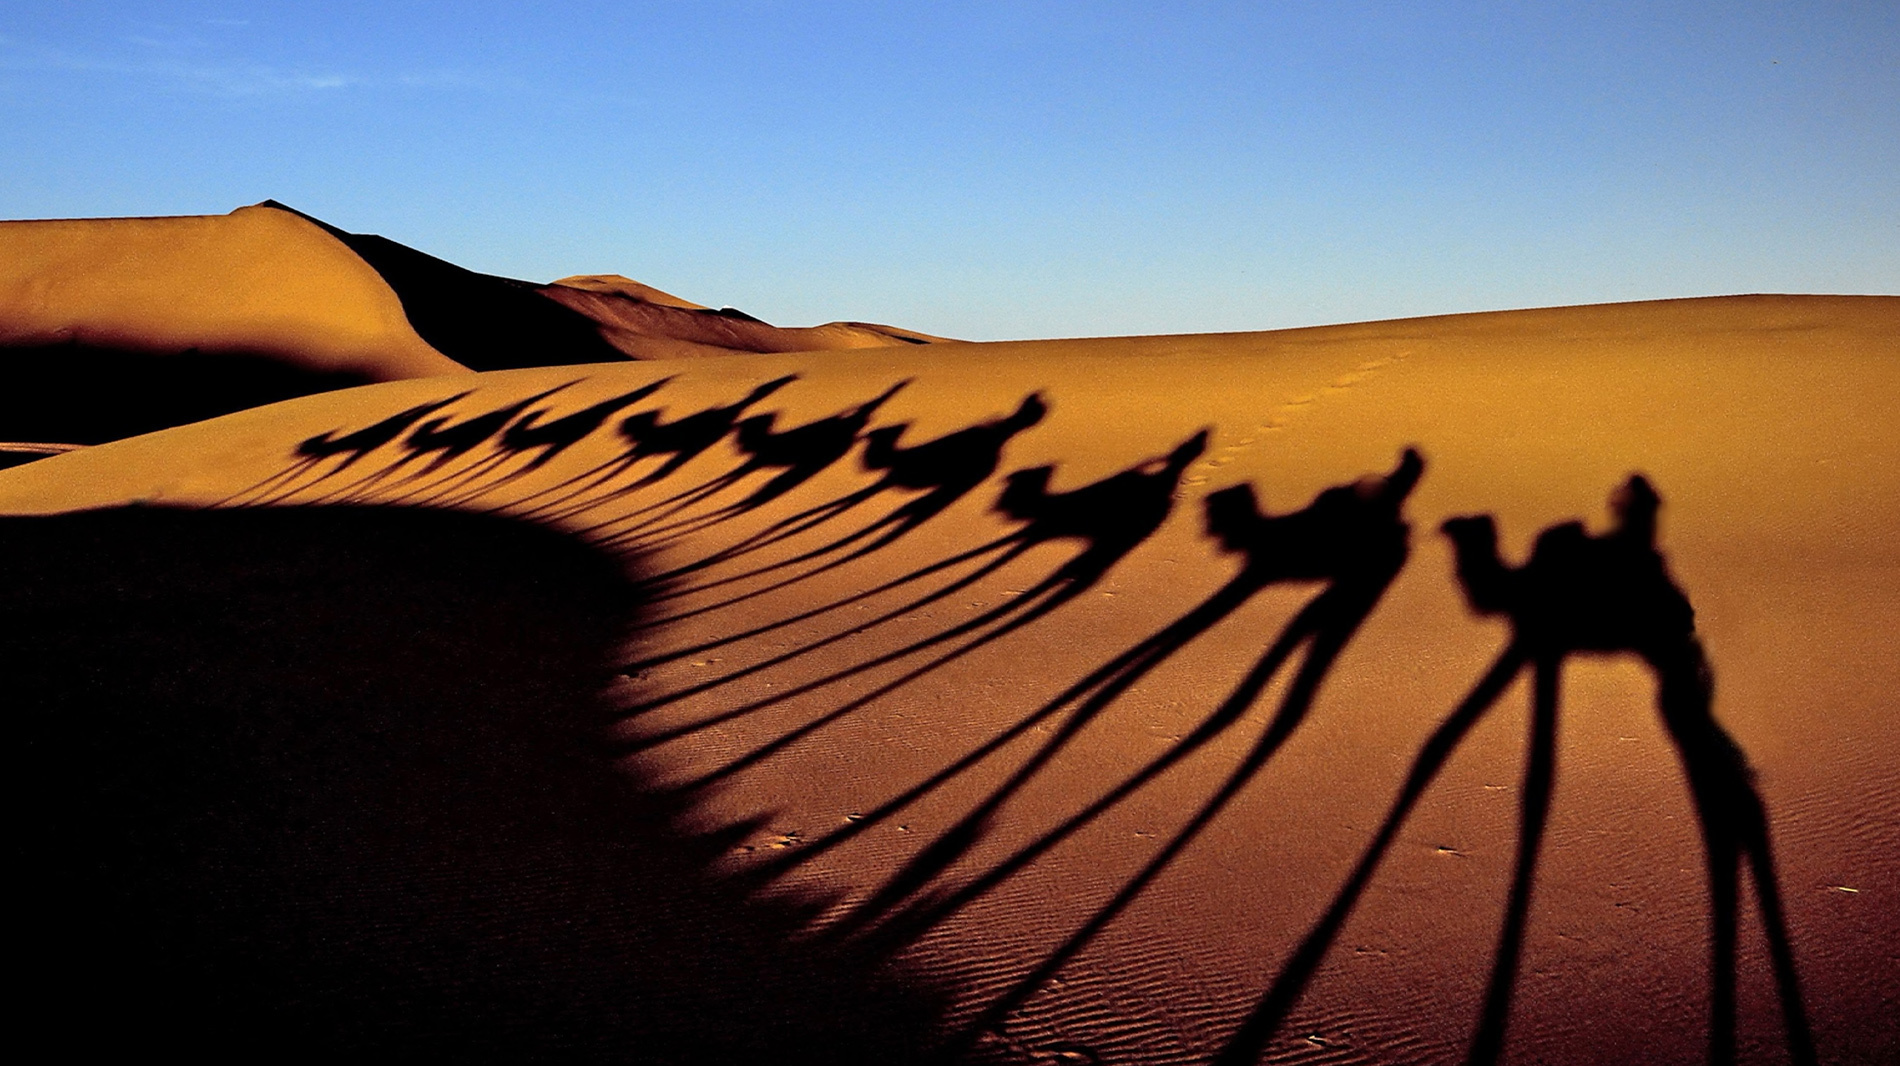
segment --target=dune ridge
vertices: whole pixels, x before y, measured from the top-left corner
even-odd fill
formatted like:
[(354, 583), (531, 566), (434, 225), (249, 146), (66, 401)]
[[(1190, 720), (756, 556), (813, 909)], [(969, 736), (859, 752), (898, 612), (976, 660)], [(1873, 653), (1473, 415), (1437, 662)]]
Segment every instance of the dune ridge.
[(311, 371), (352, 374), (370, 382), (460, 372), (467, 369), (430, 346), (412, 329), (394, 292), (368, 264), (321, 228), (291, 213), (253, 205), (219, 216), (0, 222), (0, 348), (70, 343), (163, 356), (193, 350), (209, 354), (255, 354)]
[(597, 322), (602, 338), (629, 356), (644, 359), (676, 359), (740, 353), (775, 353), (846, 350), (944, 342), (943, 338), (888, 326), (856, 322), (835, 322), (813, 327), (775, 327), (729, 307), (717, 310), (688, 302), (622, 277), (597, 275), (562, 279), (540, 288), (542, 295)]
[(933, 342), (941, 339), (887, 326), (840, 322), (807, 329), (780, 329), (729, 308), (712, 310), (618, 275), (575, 276), (544, 285), (472, 271), (377, 235), (351, 233), (270, 199), (220, 216), (0, 222), (0, 427), (0, 439), (90, 444), (174, 426), (302, 395), (375, 382), (476, 371), (745, 353), (832, 350)]

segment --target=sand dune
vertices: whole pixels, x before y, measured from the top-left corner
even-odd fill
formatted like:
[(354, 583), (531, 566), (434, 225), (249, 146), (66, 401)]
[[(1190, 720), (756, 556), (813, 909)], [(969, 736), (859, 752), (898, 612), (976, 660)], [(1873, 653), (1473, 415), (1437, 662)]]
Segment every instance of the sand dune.
[(256, 205), (221, 216), (0, 222), (0, 309), (0, 344), (8, 347), (68, 343), (168, 355), (191, 349), (210, 354), (256, 353), (311, 371), (351, 373), (375, 382), (464, 370), (425, 343), (410, 326), (394, 293), (357, 255), (317, 227), (289, 212)]
[(410, 326), (394, 293), (366, 263), (322, 230), (289, 213), (252, 206), (224, 216), (0, 222), (0, 435), (18, 440), (92, 444), (326, 389), (466, 370), (423, 341)]
[(224, 216), (0, 222), (0, 358), (8, 388), (0, 391), (0, 437), (63, 443), (99, 443), (312, 393), (373, 382), (463, 372), (655, 358), (859, 348), (941, 340), (893, 327), (841, 322), (802, 330), (773, 327), (729, 308), (714, 311), (617, 275), (577, 277), (542, 285), (474, 272), (376, 235), (352, 234), (271, 200)]
[(158, 430), (288, 398), (373, 382), (468, 372), (469, 366), (445, 355), (413, 329), (402, 297), (371, 264), (319, 223), (266, 203), (221, 216), (0, 222), (0, 434), (16, 440), (88, 444)]
[[(1024, 1062), (1457, 1062), (1475, 1045), (1517, 1062), (1702, 1062), (1725, 1025), (1711, 990), (1733, 987), (1738, 1060), (1815, 1062), (1884, 1063), (1900, 1048), (1900, 786), (1900, 666), (1886, 637), (1900, 622), (1900, 298), (1742, 297), (1457, 316), (1251, 334), (919, 346), (520, 370), (335, 391), (0, 471), (0, 532), (16, 595), (1, 608), (32, 750), (30, 862), (52, 871), (37, 905), (107, 918), (57, 988), (100, 994), (89, 973), (150, 973), (193, 944), (171, 1000), (220, 996), (337, 1049), (436, 1041), (464, 1026), (511, 1053), (617, 1053), (658, 1038), (717, 1060), (823, 1032), (829, 1051), (785, 1043), (784, 1061), (894, 1061), (913, 1048)], [(1731, 916), (1739, 930), (1732, 987), (1709, 937)], [(186, 610), (202, 586), (231, 610)], [(671, 988), (638, 976), (663, 955)]]
[[(730, 307), (714, 310), (618, 275), (583, 275), (543, 285), (471, 271), (379, 236), (350, 233), (310, 218), (363, 257), (396, 291), (412, 324), (433, 346), (470, 368), (481, 370), (725, 354), (832, 350), (933, 342), (944, 339), (886, 326), (842, 322), (807, 328), (777, 328)], [(294, 210), (269, 200), (265, 206)]]
[(888, 326), (851, 322), (835, 322), (815, 327), (789, 328), (774, 327), (728, 307), (718, 311), (689, 303), (637, 282), (615, 276), (585, 276), (563, 279), (540, 289), (545, 296), (588, 317), (599, 325), (600, 336), (623, 353), (640, 359), (669, 359), (741, 353), (773, 353), (855, 349), (943, 342), (942, 338)]

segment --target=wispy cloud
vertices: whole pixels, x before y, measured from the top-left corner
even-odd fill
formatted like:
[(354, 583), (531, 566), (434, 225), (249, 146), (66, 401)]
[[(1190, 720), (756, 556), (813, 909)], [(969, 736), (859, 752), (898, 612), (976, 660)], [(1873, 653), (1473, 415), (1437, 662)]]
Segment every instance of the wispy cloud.
[(88, 54), (40, 46), (0, 36), (0, 71), (80, 73), (156, 82), (186, 91), (233, 98), (278, 96), (386, 87), (456, 90), (493, 89), (492, 80), (456, 71), (413, 72), (375, 76), (317, 64), (277, 64), (237, 59), (219, 59), (191, 54), (202, 50), (189, 44), (149, 37), (127, 37), (135, 54), (123, 56)]

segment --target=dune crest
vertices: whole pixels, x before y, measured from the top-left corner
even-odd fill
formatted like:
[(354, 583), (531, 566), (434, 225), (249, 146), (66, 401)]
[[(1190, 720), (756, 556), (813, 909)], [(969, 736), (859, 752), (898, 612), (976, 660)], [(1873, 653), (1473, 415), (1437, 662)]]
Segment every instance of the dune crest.
[(0, 347), (75, 343), (164, 356), (188, 351), (265, 356), (310, 371), (354, 374), (376, 382), (457, 372), (466, 369), (427, 344), (410, 325), (394, 292), (370, 266), (322, 229), (291, 213), (252, 205), (218, 216), (0, 222)]
[[(730, 308), (713, 310), (617, 274), (574, 276), (546, 285), (473, 271), (375, 234), (351, 233), (270, 199), (225, 215), (0, 222), (0, 363), (6, 386), (0, 393), (0, 440), (92, 445), (292, 398), (369, 383), (481, 371), (647, 359), (848, 349), (930, 343), (943, 339), (881, 325), (840, 322), (804, 329), (777, 328)], [(11, 463), (38, 453), (13, 449)]]
[(943, 342), (942, 338), (889, 326), (856, 322), (835, 322), (813, 327), (776, 327), (730, 307), (713, 310), (617, 275), (570, 277), (540, 288), (542, 295), (597, 322), (600, 336), (620, 351), (636, 359), (667, 359), (743, 353), (760, 354), (872, 348)]
[(704, 305), (694, 303), (619, 274), (575, 275), (557, 279), (549, 285), (600, 293), (624, 295), (633, 299), (665, 306), (693, 310), (712, 310)]

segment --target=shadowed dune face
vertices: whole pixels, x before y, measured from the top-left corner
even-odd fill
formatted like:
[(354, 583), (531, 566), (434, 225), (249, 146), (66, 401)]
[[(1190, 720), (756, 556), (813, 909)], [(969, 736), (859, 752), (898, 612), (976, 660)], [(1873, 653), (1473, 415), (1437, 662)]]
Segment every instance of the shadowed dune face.
[(309, 369), (267, 354), (236, 351), (211, 354), (197, 349), (161, 355), (108, 346), (64, 343), (0, 349), (0, 436), (12, 441), (98, 444), (307, 395), (371, 383), (372, 379), (355, 371)]
[(368, 264), (320, 228), (289, 212), (250, 206), (224, 216), (0, 222), (0, 440), (95, 444), (299, 396), (368, 383), (467, 371), (416, 335), (395, 293)]
[(940, 338), (887, 326), (850, 322), (837, 322), (815, 327), (791, 328), (773, 326), (729, 308), (718, 310), (691, 305), (633, 281), (618, 285), (601, 278), (567, 279), (538, 289), (545, 297), (598, 323), (601, 338), (627, 356), (640, 359), (676, 359), (716, 355), (862, 349), (942, 342)]
[(610, 664), (640, 605), (618, 563), (569, 539), (506, 519), (386, 508), (300, 508), (220, 513), (135, 507), (0, 522), (0, 671), (23, 755), (13, 789), (20, 828), (14, 852), (28, 923), (15, 945), (15, 965), (35, 976), (18, 1003), (26, 1017), (66, 1017), (73, 1003), (110, 1004), (111, 1025), (65, 1040), (101, 1053), (255, 1053), (328, 1062), (345, 1055), (661, 1062), (903, 1062), (933, 1040), (934, 996), (837, 951), (790, 941), (816, 901), (753, 902), (713, 865), (744, 827), (699, 826), (610, 766), (602, 742)]
[(397, 295), (409, 322), (429, 344), (464, 366), (478, 371), (616, 361), (626, 356), (602, 339), (589, 318), (541, 297), (531, 283), (471, 271), (375, 234), (352, 234), (270, 200), (261, 206), (302, 217), (343, 243), (373, 268)]
[[(1895, 935), (1896, 667), (1885, 637), (1900, 620), (1897, 302), (1770, 299), (1550, 311), (1259, 335), (957, 346), (901, 359), (879, 352), (513, 372), (452, 383), (406, 382), (290, 403), (0, 473), (0, 507), (22, 515), (156, 498), (233, 518), (427, 506), (548, 527), (638, 564), (625, 647), (573, 631), (620, 670), (593, 713), (617, 765), (704, 824), (735, 827), (707, 861), (753, 902), (820, 900), (769, 934), (792, 951), (942, 974), (942, 1051), (1073, 1062), (1706, 1062), (1884, 1062), (1896, 1043), (1894, 972), (1877, 964)], [(294, 661), (279, 678), (328, 700)], [(600, 675), (553, 652), (551, 670)], [(522, 835), (559, 838), (560, 817)], [(493, 669), (535, 672), (506, 652)]]
[(376, 235), (352, 234), (270, 200), (223, 216), (0, 222), (0, 441), (98, 443), (314, 393), (374, 382), (465, 372), (697, 356), (902, 346), (942, 340), (893, 327), (843, 322), (805, 329), (776, 328), (732, 309), (707, 309), (617, 275), (574, 277), (547, 286), (474, 272)]

